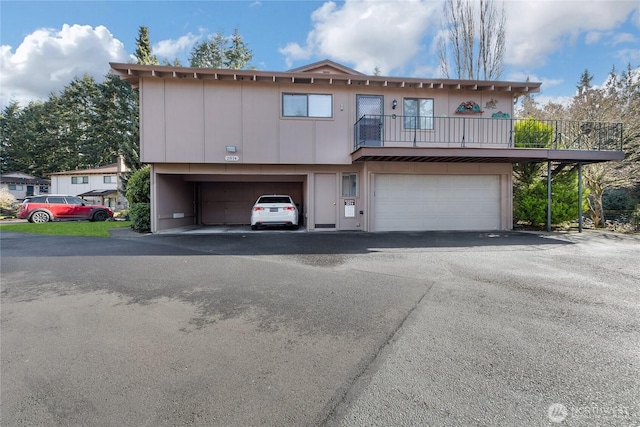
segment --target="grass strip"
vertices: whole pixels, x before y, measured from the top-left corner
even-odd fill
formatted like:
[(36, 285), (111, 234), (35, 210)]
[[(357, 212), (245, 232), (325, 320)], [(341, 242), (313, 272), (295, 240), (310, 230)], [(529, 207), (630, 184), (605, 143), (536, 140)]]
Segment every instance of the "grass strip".
[(74, 236), (101, 237), (110, 237), (109, 230), (115, 228), (131, 227), (131, 221), (110, 221), (100, 222), (78, 221), (58, 221), (60, 222), (36, 223), (22, 223), (0, 222), (0, 232), (17, 232), (37, 234)]

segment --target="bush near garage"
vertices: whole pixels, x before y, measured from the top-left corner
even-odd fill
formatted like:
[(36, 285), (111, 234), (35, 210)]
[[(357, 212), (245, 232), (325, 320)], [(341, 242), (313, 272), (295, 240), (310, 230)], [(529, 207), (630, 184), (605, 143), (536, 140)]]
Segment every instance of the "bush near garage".
[(131, 228), (139, 232), (148, 232), (150, 229), (150, 203), (135, 203), (130, 207), (129, 214), (132, 223)]
[(129, 213), (129, 217), (132, 222), (131, 228), (142, 233), (150, 230), (150, 166), (148, 165), (136, 171), (128, 180), (126, 195), (130, 206)]
[[(547, 220), (547, 188), (546, 181), (538, 178), (534, 183), (527, 185), (520, 185), (514, 193), (514, 219), (518, 222), (523, 222), (533, 226), (537, 226), (545, 224)], [(578, 207), (577, 203), (578, 195), (576, 171), (559, 173), (552, 181), (551, 219), (555, 225), (576, 219), (578, 215)], [(583, 211), (587, 206), (583, 199)]]

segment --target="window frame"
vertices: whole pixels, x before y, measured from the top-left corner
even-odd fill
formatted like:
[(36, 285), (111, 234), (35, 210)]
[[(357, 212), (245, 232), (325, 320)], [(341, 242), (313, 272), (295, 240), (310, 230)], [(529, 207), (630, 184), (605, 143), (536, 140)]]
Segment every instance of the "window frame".
[[(342, 198), (355, 198), (359, 197), (359, 191), (358, 172), (343, 172), (341, 175), (341, 192)], [(349, 179), (348, 182), (348, 187), (345, 187), (345, 178)], [(352, 194), (352, 189), (354, 194)]]
[(24, 191), (24, 185), (20, 184), (9, 184), (7, 188), (11, 191)]
[(103, 178), (103, 183), (106, 184), (113, 184), (117, 183), (117, 177), (114, 175), (104, 175)]
[(71, 179), (71, 184), (88, 184), (89, 182), (89, 177), (87, 176), (72, 176)]
[[(323, 93), (303, 93), (283, 92), (281, 98), (281, 114), (282, 118), (292, 118), (315, 119), (333, 119), (333, 94)], [(286, 101), (287, 97), (295, 98), (300, 98), (305, 97), (305, 111), (301, 114), (287, 114), (287, 103)], [(327, 107), (324, 105), (313, 106), (311, 101), (309, 101), (315, 97), (329, 97), (329, 108), (328, 115), (311, 115), (311, 111), (315, 108), (323, 109)]]
[[(411, 97), (407, 98), (403, 98), (403, 129), (408, 130), (419, 130), (423, 131), (428, 130), (434, 130), (434, 98), (416, 98)], [(415, 107), (417, 111), (417, 115), (408, 115), (406, 111), (407, 109), (407, 101), (414, 101), (418, 105)], [(430, 115), (421, 115), (421, 105), (420, 101), (427, 101), (430, 105)], [(418, 118), (418, 120), (414, 119)]]

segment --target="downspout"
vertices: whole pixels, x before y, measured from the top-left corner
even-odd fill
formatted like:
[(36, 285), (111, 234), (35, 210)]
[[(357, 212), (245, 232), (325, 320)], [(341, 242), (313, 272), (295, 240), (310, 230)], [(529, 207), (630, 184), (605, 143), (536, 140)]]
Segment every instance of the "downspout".
[(547, 232), (551, 232), (551, 209), (552, 193), (551, 186), (552, 182), (551, 171), (551, 161), (548, 161), (547, 168)]
[(579, 227), (578, 227), (580, 234), (583, 230), (583, 223), (582, 200), (583, 195), (582, 178), (582, 163), (578, 163), (578, 223)]

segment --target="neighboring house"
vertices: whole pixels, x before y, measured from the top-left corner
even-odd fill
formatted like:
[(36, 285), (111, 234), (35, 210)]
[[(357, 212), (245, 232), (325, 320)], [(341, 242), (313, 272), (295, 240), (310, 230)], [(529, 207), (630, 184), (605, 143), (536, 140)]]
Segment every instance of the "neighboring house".
[(115, 163), (91, 169), (58, 172), (50, 174), (51, 178), (51, 194), (67, 194), (77, 196), (93, 203), (100, 204), (111, 208), (117, 211), (128, 208), (128, 204), (124, 194), (122, 194), (122, 177), (128, 170), (121, 159)]
[(15, 197), (17, 201), (21, 201), (29, 196), (49, 193), (50, 181), (45, 179), (41, 179), (21, 172), (12, 172), (0, 175), (0, 188), (7, 188), (10, 193)]
[(193, 224), (248, 224), (252, 205), (260, 194), (289, 193), (302, 210), (304, 226), (309, 230), (351, 230), (374, 231), (409, 230), (508, 230), (513, 227), (512, 164), (518, 162), (546, 162), (555, 167), (622, 159), (621, 126), (601, 123), (599, 128), (571, 122), (553, 122), (554, 136), (553, 148), (516, 148), (516, 121), (512, 119), (514, 101), (524, 94), (539, 93), (540, 83), (454, 80), (369, 76), (328, 60), (285, 72), (193, 68), (111, 63), (112, 72), (133, 84), (140, 92), (141, 161), (151, 164), (151, 227), (153, 232)]

